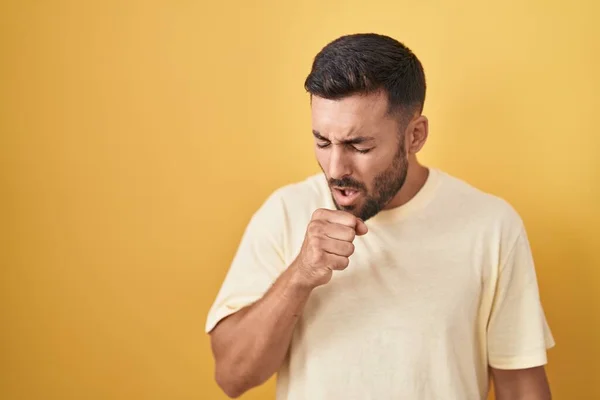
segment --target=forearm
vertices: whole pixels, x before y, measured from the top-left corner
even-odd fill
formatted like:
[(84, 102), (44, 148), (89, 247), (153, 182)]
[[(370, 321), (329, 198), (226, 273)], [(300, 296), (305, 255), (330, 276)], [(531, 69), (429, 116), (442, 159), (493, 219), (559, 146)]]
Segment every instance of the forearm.
[(276, 281), (263, 297), (252, 305), (223, 320), (215, 329), (212, 335), (212, 343), (216, 361), (216, 380), (228, 395), (236, 397), (252, 387), (262, 384), (278, 370), (286, 355), (296, 323), (312, 290), (297, 279), (296, 270), (292, 264)]
[(549, 392), (501, 392), (495, 391), (495, 399), (498, 400), (551, 400), (551, 396)]
[(515, 370), (504, 370), (492, 369), (496, 400), (551, 400), (551, 394), (544, 367), (536, 367), (532, 368)]

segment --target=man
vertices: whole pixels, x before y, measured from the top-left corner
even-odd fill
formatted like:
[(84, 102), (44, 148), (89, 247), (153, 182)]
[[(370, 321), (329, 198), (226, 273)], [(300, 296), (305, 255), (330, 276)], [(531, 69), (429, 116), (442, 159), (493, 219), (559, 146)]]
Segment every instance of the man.
[(323, 173), (276, 190), (251, 219), (223, 285), (208, 316), (206, 331), (210, 331), (218, 385), (232, 398), (278, 374), (277, 400), (425, 399), (448, 400), (486, 399), (491, 374), (498, 400), (551, 399), (544, 368), (547, 349), (554, 345), (540, 302), (533, 261), (522, 220), (509, 204), (437, 169), (420, 165), (416, 156), (427, 140), (428, 122), (422, 112), (425, 95), (425, 77), (420, 61), (407, 47), (392, 38), (374, 34), (359, 34), (341, 37), (326, 46), (315, 59), (304, 87), (310, 92), (316, 157)]

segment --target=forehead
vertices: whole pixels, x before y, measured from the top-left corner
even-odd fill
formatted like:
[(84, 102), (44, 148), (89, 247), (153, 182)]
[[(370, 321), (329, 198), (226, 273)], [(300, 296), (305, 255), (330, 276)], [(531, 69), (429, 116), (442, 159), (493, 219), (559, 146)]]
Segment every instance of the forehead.
[(376, 135), (397, 128), (397, 121), (388, 111), (388, 101), (386, 95), (381, 92), (367, 94), (357, 94), (334, 100), (313, 96), (311, 104), (313, 129), (324, 135), (345, 136), (350, 135), (354, 132), (368, 133), (372, 135)]

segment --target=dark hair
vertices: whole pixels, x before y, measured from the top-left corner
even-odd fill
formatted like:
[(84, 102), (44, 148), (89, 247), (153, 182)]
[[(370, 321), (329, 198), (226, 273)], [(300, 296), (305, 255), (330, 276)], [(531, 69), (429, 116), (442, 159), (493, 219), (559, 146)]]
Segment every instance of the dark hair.
[(310, 94), (329, 99), (337, 99), (359, 93), (367, 94), (382, 90), (387, 94), (390, 108), (390, 112), (405, 111), (413, 112), (418, 109), (421, 113), (425, 99), (426, 85), (424, 71), (420, 62), (410, 49), (398, 41), (390, 37), (372, 33), (342, 36), (325, 46), (316, 56), (312, 65), (312, 69), (305, 82), (305, 88)]

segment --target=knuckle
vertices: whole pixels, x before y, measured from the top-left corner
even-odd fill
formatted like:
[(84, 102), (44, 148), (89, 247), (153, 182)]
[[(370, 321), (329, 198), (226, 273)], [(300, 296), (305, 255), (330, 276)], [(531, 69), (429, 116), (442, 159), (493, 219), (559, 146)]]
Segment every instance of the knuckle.
[(315, 263), (319, 263), (319, 264), (324, 262), (326, 257), (325, 258), (325, 253), (322, 251), (315, 251), (314, 256)]
[(320, 232), (322, 228), (321, 226), (321, 222), (317, 220), (312, 220), (309, 224), (307, 230), (309, 234), (316, 234)]
[(314, 220), (312, 221), (322, 219), (324, 215), (325, 210), (321, 208), (317, 208), (312, 214), (312, 215), (311, 219)]
[(337, 265), (337, 269), (341, 269), (342, 270), (347, 268), (349, 264), (349, 260), (347, 257), (343, 257), (338, 261)]
[(350, 237), (350, 241), (353, 241), (356, 237), (356, 231), (354, 229), (350, 228), (349, 237)]
[(312, 247), (310, 249), (309, 247), (306, 257), (309, 264), (313, 265), (317, 264), (321, 262), (323, 256), (323, 252), (318, 249), (319, 248)]
[(348, 243), (348, 251), (349, 255), (352, 255), (354, 253), (355, 249), (355, 245), (352, 243)]
[(322, 246), (322, 238), (318, 236), (311, 236), (309, 239), (309, 244), (312, 249), (320, 249)]

